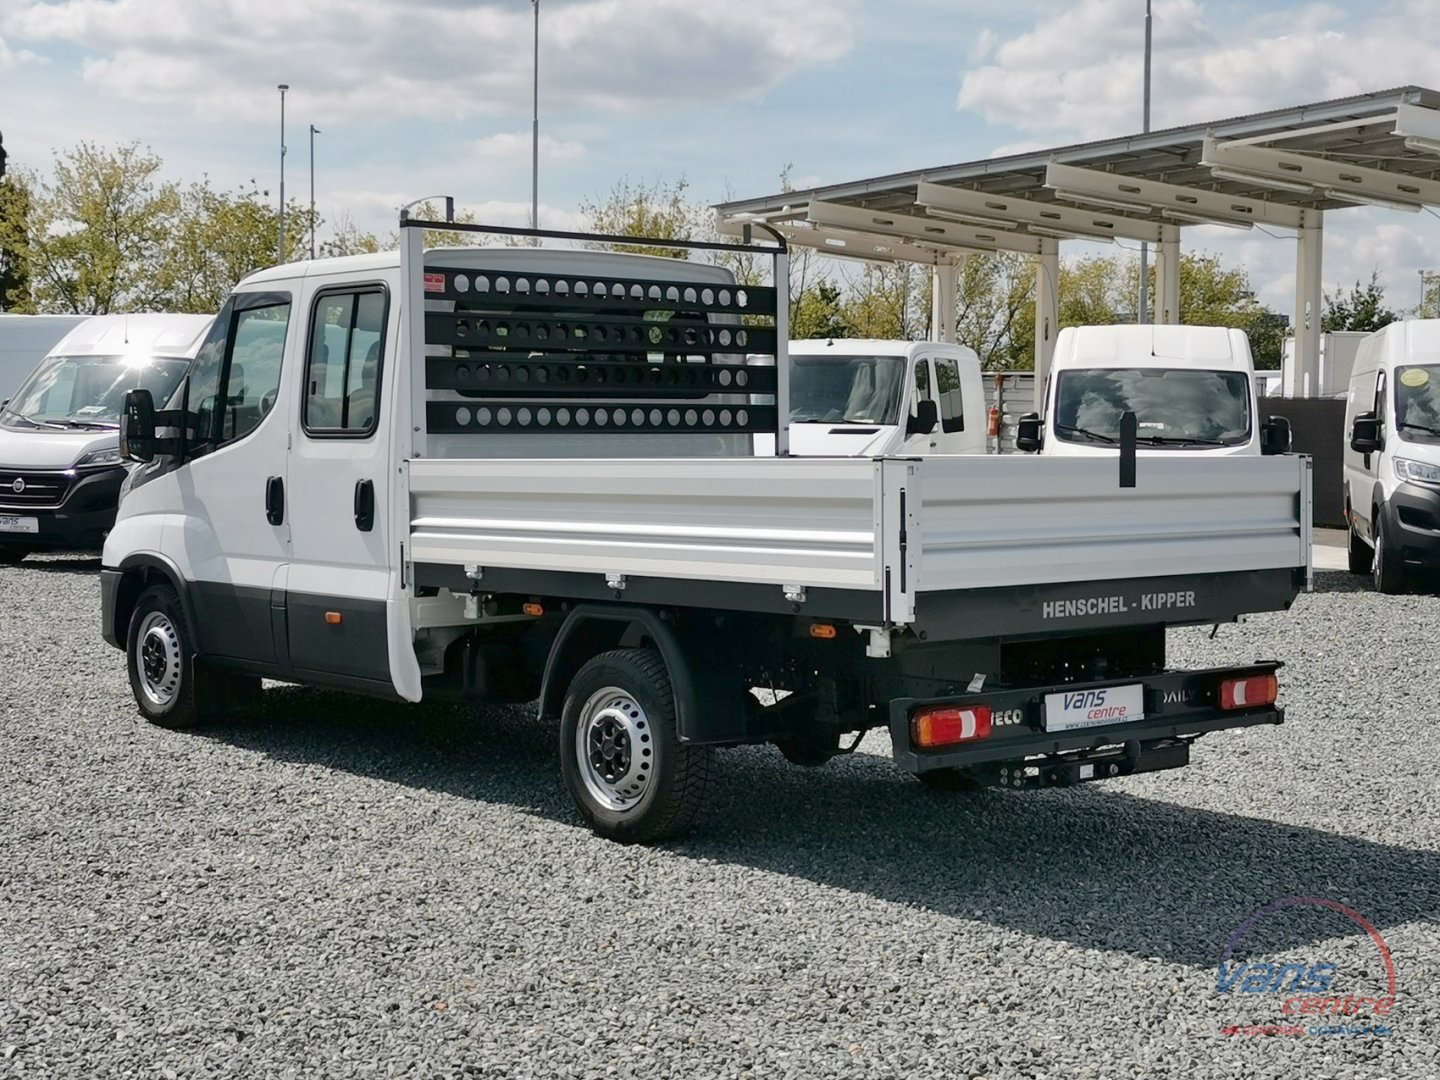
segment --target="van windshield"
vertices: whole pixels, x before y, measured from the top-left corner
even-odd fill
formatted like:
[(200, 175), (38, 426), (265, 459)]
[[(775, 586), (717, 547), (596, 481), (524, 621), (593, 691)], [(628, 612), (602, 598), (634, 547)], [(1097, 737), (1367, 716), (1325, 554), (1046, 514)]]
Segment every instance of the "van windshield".
[(1440, 365), (1416, 365), (1396, 368), (1395, 380), (1395, 411), (1397, 426), (1403, 438), (1431, 442), (1440, 441)]
[(790, 422), (795, 423), (827, 423), (841, 422), (891, 425), (897, 423), (906, 364), (904, 356), (846, 356), (827, 355), (812, 357), (791, 356), (790, 364)]
[(8, 402), (0, 419), (9, 428), (117, 428), (126, 393), (133, 388), (149, 389), (158, 406), (166, 403), (190, 365), (187, 359), (144, 355), (120, 356), (47, 357)]
[(1248, 376), (1244, 373), (1188, 369), (1113, 369), (1066, 370), (1058, 376), (1054, 431), (1064, 441), (1099, 444), (1118, 443), (1121, 414), (1134, 410), (1138, 423), (1138, 442), (1144, 445), (1178, 447), (1242, 445), (1250, 440)]

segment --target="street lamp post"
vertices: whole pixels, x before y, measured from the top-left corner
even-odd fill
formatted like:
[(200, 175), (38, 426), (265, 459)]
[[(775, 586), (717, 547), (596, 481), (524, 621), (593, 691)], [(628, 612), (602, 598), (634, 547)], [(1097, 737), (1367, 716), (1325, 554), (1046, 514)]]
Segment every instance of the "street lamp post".
[(316, 225), (315, 206), (315, 135), (322, 133), (312, 123), (309, 127), (310, 177), (310, 257), (313, 261), (316, 257), (315, 229)]
[(280, 163), (279, 208), (277, 250), (277, 263), (285, 263), (286, 234), (285, 225), (285, 159), (286, 155), (285, 134), (285, 95), (289, 88), (288, 84), (278, 84), (280, 95)]
[[(1146, 0), (1143, 72), (1143, 111), (1142, 130), (1147, 134), (1150, 129), (1151, 56), (1152, 30), (1151, 0)], [(1140, 246), (1139, 273), (1138, 322), (1144, 324), (1150, 321), (1148, 306), (1148, 244), (1142, 241)]]
[(533, 63), (533, 111), (532, 134), (532, 204), (531, 225), (532, 229), (538, 229), (538, 105), (539, 19), (540, 7), (539, 0), (531, 0), (534, 11)]

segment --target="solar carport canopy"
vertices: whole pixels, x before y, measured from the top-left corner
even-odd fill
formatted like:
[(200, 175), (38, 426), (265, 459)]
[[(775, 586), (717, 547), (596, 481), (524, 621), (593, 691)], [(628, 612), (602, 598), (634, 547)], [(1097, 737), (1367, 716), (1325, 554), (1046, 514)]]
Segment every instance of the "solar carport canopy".
[(1367, 204), (1410, 213), (1440, 202), (1440, 92), (1411, 86), (1206, 123), (727, 202), (715, 207), (720, 231), (733, 235), (758, 221), (779, 229), (792, 244), (851, 259), (919, 262), (935, 267), (934, 335), (947, 340), (954, 331), (954, 268), (975, 252), (1009, 251), (1035, 255), (1050, 272), (1037, 275), (1036, 371), (1047, 369), (1056, 329), (1058, 245), (1064, 239), (1141, 241), (1157, 246), (1155, 321), (1178, 322), (1178, 268), (1180, 229), (1207, 223), (1290, 231), (1297, 237), (1295, 347), (1301, 370), (1312, 370), (1318, 359), (1324, 212)]

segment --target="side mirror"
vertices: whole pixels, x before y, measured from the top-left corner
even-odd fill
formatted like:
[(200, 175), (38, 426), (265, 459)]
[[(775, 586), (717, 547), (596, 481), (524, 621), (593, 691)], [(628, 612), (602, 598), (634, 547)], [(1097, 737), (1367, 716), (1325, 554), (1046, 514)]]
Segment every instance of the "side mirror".
[(1292, 436), (1289, 421), (1283, 417), (1269, 417), (1261, 427), (1260, 438), (1261, 455), (1283, 455), (1290, 451)]
[(138, 462), (148, 462), (154, 459), (156, 450), (156, 426), (153, 396), (149, 390), (141, 388), (128, 391), (125, 398), (119, 428), (119, 453), (123, 459)]
[(1020, 451), (1028, 453), (1038, 453), (1043, 446), (1043, 433), (1041, 417), (1038, 413), (1028, 413), (1020, 417), (1017, 422), (1016, 446)]
[(1366, 455), (1378, 452), (1384, 447), (1380, 432), (1380, 421), (1373, 412), (1357, 415), (1352, 425), (1350, 446), (1353, 451)]
[(932, 433), (938, 425), (938, 408), (934, 400), (921, 400), (916, 403), (916, 413), (908, 418), (906, 429), (906, 435), (927, 435)]

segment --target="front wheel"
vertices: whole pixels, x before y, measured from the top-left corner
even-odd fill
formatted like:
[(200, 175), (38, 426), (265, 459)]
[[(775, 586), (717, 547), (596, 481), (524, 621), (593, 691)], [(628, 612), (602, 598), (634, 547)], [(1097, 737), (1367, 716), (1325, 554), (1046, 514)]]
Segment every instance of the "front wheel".
[(578, 672), (568, 688), (560, 725), (559, 740), (563, 776), (580, 812), (598, 835), (624, 842), (655, 842), (678, 835), (691, 825), (708, 783), (712, 753), (710, 748), (681, 744), (676, 733), (673, 689), (664, 662), (654, 649), (614, 649), (590, 659)]
[(15, 565), (22, 561), (27, 555), (31, 553), (30, 549), (23, 546), (6, 544), (0, 546), (0, 565)]
[(1374, 552), (1372, 572), (1374, 588), (1378, 592), (1386, 594), (1398, 594), (1404, 592), (1406, 585), (1403, 565), (1397, 553), (1388, 547), (1385, 538), (1382, 512), (1377, 509), (1374, 514), (1372, 533), (1374, 544)]
[(1347, 547), (1349, 573), (1359, 575), (1366, 575), (1370, 573), (1372, 568), (1373, 554), (1371, 548), (1358, 536), (1352, 520), (1348, 527), (1347, 536), (1348, 540)]

